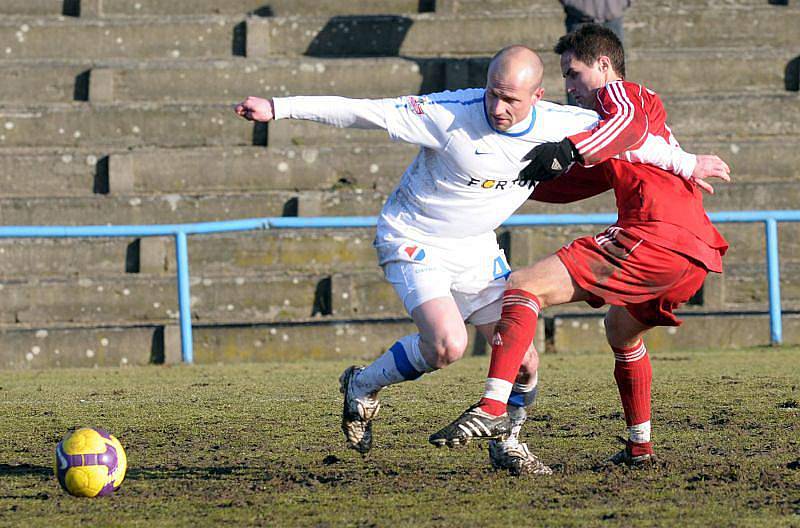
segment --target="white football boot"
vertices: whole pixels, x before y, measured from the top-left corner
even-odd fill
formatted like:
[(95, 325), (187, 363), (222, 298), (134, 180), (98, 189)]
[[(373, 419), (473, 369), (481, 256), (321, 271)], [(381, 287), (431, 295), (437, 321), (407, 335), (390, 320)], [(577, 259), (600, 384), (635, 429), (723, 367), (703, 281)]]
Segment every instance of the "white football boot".
[(357, 394), (354, 380), (358, 373), (364, 370), (364, 367), (350, 366), (339, 377), (340, 391), (343, 395), (343, 407), (341, 428), (345, 436), (348, 447), (352, 448), (362, 454), (368, 453), (372, 446), (372, 422), (378, 414), (380, 407), (380, 402), (377, 396), (377, 392), (363, 395)]

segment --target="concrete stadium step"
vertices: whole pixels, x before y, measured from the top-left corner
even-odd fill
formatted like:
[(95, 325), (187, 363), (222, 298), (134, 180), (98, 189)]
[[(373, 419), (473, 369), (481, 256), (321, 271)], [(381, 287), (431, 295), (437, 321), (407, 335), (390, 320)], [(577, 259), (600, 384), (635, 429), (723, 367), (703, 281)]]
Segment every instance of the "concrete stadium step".
[(139, 243), (134, 239), (0, 239), (0, 281), (12, 281), (16, 280), (53, 277), (80, 277), (116, 276), (139, 269)]
[[(338, 95), (348, 97), (387, 97), (485, 85), (489, 58), (411, 59), (388, 57), (357, 59), (296, 59), (175, 62), (144, 63), (92, 69), (89, 97), (92, 102), (198, 102), (229, 103), (246, 95), (276, 96), (299, 95)], [(656, 50), (630, 51), (627, 62), (628, 76), (667, 96), (695, 93), (704, 94), (735, 86), (740, 92), (781, 91), (786, 85), (786, 65), (794, 58), (788, 50)], [(12, 79), (27, 82), (31, 89), (26, 91), (8, 89), (6, 100), (30, 101), (36, 85), (52, 86), (80, 73), (74, 67), (59, 78), (47, 68), (24, 69), (9, 68)], [(545, 52), (545, 76), (543, 85), (549, 98), (563, 99), (563, 82), (557, 55)], [(72, 94), (63, 89), (58, 93), (64, 97)]]
[[(689, 138), (720, 141), (736, 138), (734, 142), (747, 139), (751, 140), (773, 136), (797, 136), (800, 132), (800, 97), (793, 93), (752, 96), (744, 99), (736, 95), (692, 96), (666, 99), (665, 106), (669, 115), (668, 123), (678, 139), (685, 143)], [(311, 122), (290, 120), (279, 120), (269, 125), (269, 146), (299, 145), (304, 146), (327, 145), (346, 142), (373, 143), (387, 137), (383, 131), (349, 129), (344, 131)]]
[(166, 150), (145, 150), (110, 155), (108, 179), (111, 193), (151, 193), (175, 192), (196, 193), (283, 190), (293, 191), (314, 190), (360, 189), (388, 193), (396, 186), (405, 169), (417, 153), (416, 146), (399, 143), (395, 145), (292, 148), (239, 147)]
[[(357, 188), (388, 193), (396, 186), (402, 174), (417, 153), (417, 147), (401, 143), (374, 146), (310, 147), (273, 147), (181, 149), (177, 150), (145, 150), (110, 155), (108, 181), (112, 193), (163, 193), (184, 192), (191, 193), (284, 190), (344, 190)], [(769, 141), (720, 142), (688, 141), (683, 144), (689, 152), (718, 154), (730, 164), (735, 179), (745, 178), (747, 182), (762, 181), (800, 181), (800, 151), (785, 142)], [(38, 170), (45, 172), (48, 161), (56, 164), (58, 160), (44, 157)], [(35, 167), (31, 167), (31, 176), (36, 178)], [(18, 184), (23, 190), (31, 186)], [(8, 181), (9, 189), (15, 181)]]
[[(756, 263), (733, 263), (726, 267), (726, 272), (723, 276), (724, 288), (724, 304), (726, 308), (735, 310), (739, 307), (748, 307), (757, 306), (768, 307), (769, 300), (768, 293), (768, 287), (765, 262)], [(781, 278), (780, 282), (781, 296), (781, 303), (784, 309), (800, 309), (800, 266), (800, 262), (781, 262)]]
[[(81, 16), (96, 16), (117, 17), (151, 15), (185, 16), (192, 15), (233, 15), (254, 14), (260, 16), (286, 16), (291, 15), (314, 16), (324, 16), (354, 14), (419, 13), (421, 5), (424, 11), (426, 2), (415, 0), (372, 0), (368, 2), (358, 1), (279, 0), (266, 1), (262, 0), (227, 0), (223, 2), (216, 0), (140, 0), (134, 2), (128, 0), (81, 0)], [(428, 10), (432, 8), (432, 2), (427, 2)]]
[[(436, 0), (436, 13), (451, 13), (468, 14), (478, 12), (485, 12), (494, 13), (506, 11), (529, 11), (534, 12), (546, 7), (552, 7), (552, 3), (548, 0)], [(655, 8), (699, 8), (703, 7), (719, 9), (724, 8), (763, 7), (766, 2), (762, 0), (726, 0), (722, 2), (711, 0), (637, 0), (627, 13), (631, 14)]]
[(105, 163), (102, 155), (98, 156), (92, 151), (71, 150), (59, 152), (54, 152), (50, 149), (38, 151), (7, 149), (0, 151), (0, 198), (43, 196), (89, 196), (104, 189), (108, 185), (102, 181), (98, 172)]
[[(387, 196), (383, 191), (347, 190), (289, 192), (277, 191), (252, 193), (187, 195), (173, 194), (150, 196), (113, 196), (50, 198), (12, 198), (0, 199), (0, 223), (7, 225), (62, 225), (179, 223), (277, 216), (368, 216), (378, 214)], [(766, 209), (794, 209), (800, 201), (800, 190), (795, 182), (740, 183), (733, 185), (718, 185), (716, 194), (705, 199), (707, 211)], [(564, 205), (528, 202), (517, 212), (524, 213), (590, 213), (615, 211), (613, 195), (609, 192), (574, 204)]]
[[(404, 317), (405, 312), (394, 291), (379, 271), (372, 270), (363, 272), (328, 274), (301, 274), (294, 272), (216, 277), (193, 275), (191, 279), (192, 313), (193, 321), (201, 324), (246, 322), (257, 323), (284, 321), (312, 321), (321, 317), (368, 319)], [(61, 324), (90, 324), (94, 325), (170, 323), (178, 318), (176, 281), (174, 277), (139, 276), (128, 274), (114, 277), (26, 280), (2, 282), (4, 302), (0, 312), (0, 325), (7, 327), (25, 325), (30, 327)]]
[[(685, 322), (680, 328), (670, 327), (658, 327), (648, 332), (645, 340), (650, 353), (657, 369), (658, 362), (657, 352), (664, 350), (681, 350), (719, 348), (740, 348), (769, 345), (770, 339), (769, 316), (765, 313), (750, 314), (692, 314), (680, 315)], [(548, 351), (567, 354), (575, 352), (608, 352), (611, 359), (611, 353), (605, 339), (602, 322), (602, 315), (581, 315), (572, 317), (564, 315), (556, 317), (553, 322), (552, 338), (548, 340)], [(783, 335), (785, 344), (800, 343), (800, 316), (795, 313), (783, 315)]]
[[(564, 31), (564, 12), (554, 4), (553, 8), (532, 13), (449, 15), (432, 15), (314, 18), (251, 18), (247, 20), (247, 57), (256, 57), (297, 55), (328, 56), (380, 56), (491, 55), (510, 42), (522, 43), (539, 50), (550, 50)], [(800, 8), (790, 7), (776, 9), (770, 6), (733, 9), (700, 7), (676, 10), (666, 7), (643, 10), (626, 16), (626, 45), (631, 48), (673, 47), (677, 48), (720, 47), (744, 48), (765, 47), (797, 49), (798, 44), (794, 36), (800, 21)]]
[[(0, 312), (0, 324), (31, 326), (64, 323), (99, 324), (167, 323), (178, 319), (177, 296), (177, 285), (174, 277), (140, 276), (130, 274), (109, 278), (51, 279), (5, 282), (2, 289), (4, 302)], [(241, 321), (281, 321), (309, 319), (319, 312), (316, 298), (326, 291), (320, 284), (326, 276), (282, 273), (270, 276), (206, 277), (194, 274), (191, 279), (192, 313), (194, 321), (219, 323)]]
[[(321, 200), (315, 196), (308, 196), (300, 204), (296, 193), (277, 191), (268, 193), (186, 195), (173, 194), (154, 196), (110, 196), (50, 198), (12, 198), (0, 199), (0, 223), (4, 225), (79, 225), (180, 223), (225, 220), (255, 217), (294, 215), (309, 206), (320, 209)], [(328, 208), (335, 208), (337, 197), (330, 197)], [(362, 209), (373, 211), (377, 205), (366, 205)], [(378, 203), (379, 199), (369, 196), (369, 204)], [(359, 199), (354, 196), (347, 196), (339, 199)], [(351, 209), (358, 209), (354, 204)]]
[[(322, 272), (327, 273), (376, 269), (377, 263), (376, 253), (372, 246), (375, 233), (373, 228), (360, 229), (313, 230), (309, 229), (261, 231), (197, 236), (191, 236), (188, 245), (189, 261), (192, 275), (235, 276), (274, 272)], [(127, 273), (174, 276), (177, 268), (173, 238), (169, 237), (62, 239), (0, 239), (0, 280), (19, 280), (23, 277), (39, 279), (77, 277), (87, 278), (116, 277)]]
[(233, 104), (249, 94), (266, 97), (313, 94), (327, 94), (351, 97), (383, 97), (441, 90), (444, 64), (434, 60), (409, 60), (400, 58), (344, 59), (322, 59), (302, 58), (294, 60), (182, 61), (153, 64), (145, 62), (132, 67), (96, 68), (92, 69), (89, 95), (91, 102), (177, 102), (196, 101)]
[(151, 18), (108, 20), (21, 18), (0, 20), (0, 50), (4, 50), (3, 58), (12, 60), (29, 59), (56, 59), (73, 60), (78, 56), (82, 61), (112, 59), (172, 59), (227, 58), (244, 53), (244, 18), (214, 17), (172, 18), (152, 17)]
[[(796, 80), (787, 79), (787, 65), (800, 51), (793, 52), (786, 48), (748, 50), (721, 48), (677, 49), (669, 47), (662, 49), (636, 48), (626, 51), (626, 62), (627, 78), (654, 90), (666, 99), (670, 97), (692, 94), (705, 95), (729, 90), (733, 87), (747, 93), (779, 92)], [(444, 69), (447, 74), (444, 85), (453, 88), (484, 85), (490, 57), (477, 58), (451, 59), (451, 63)], [(543, 84), (547, 99), (565, 102), (564, 85), (558, 55), (548, 51), (541, 53), (545, 73)], [(463, 70), (459, 78), (457, 69)]]
[[(276, 121), (268, 127), (247, 123), (234, 114), (230, 105), (156, 104), (139, 103), (91, 105), (76, 103), (65, 105), (33, 106), (5, 106), (0, 109), (0, 120), (3, 124), (0, 134), (0, 148), (41, 147), (66, 147), (77, 148), (98, 147), (134, 148), (145, 146), (174, 147), (207, 146), (245, 146), (270, 142), (270, 146), (295, 146), (332, 145), (353, 142), (372, 142), (382, 138), (387, 144), (390, 140), (384, 131), (351, 129), (341, 130), (309, 122), (289, 120)], [(684, 140), (693, 136), (718, 140), (734, 138), (756, 139), (772, 136), (797, 136), (800, 132), (800, 97), (794, 93), (752, 95), (742, 100), (741, 95), (691, 96), (670, 98), (665, 101), (671, 127), (679, 139)]]
[[(368, 2), (351, 1), (283, 0), (273, 0), (267, 3), (262, 0), (237, 0), (221, 2), (214, 0), (142, 0), (135, 2), (127, 0), (86, 0), (74, 1), (54, 0), (5, 0), (0, 6), (0, 15), (38, 15), (53, 16), (60, 15), (88, 17), (106, 16), (113, 17), (152, 15), (233, 15), (254, 14), (260, 16), (284, 16), (297, 15), (310, 16), (362, 14), (411, 13), (431, 10), (435, 6), (436, 13), (469, 13), (479, 11), (490, 12), (536, 10), (552, 6), (551, 0), (441, 0), (433, 1), (403, 0), (372, 0)], [(639, 0), (632, 8), (660, 6), (680, 7), (685, 5), (720, 7), (720, 3), (707, 0), (678, 1), (674, 0)], [(764, 0), (729, 0), (721, 4), (728, 7), (764, 5)]]
[[(408, 318), (390, 320), (368, 321), (327, 321), (293, 324), (259, 324), (193, 325), (195, 363), (212, 364), (223, 362), (263, 361), (288, 361), (300, 359), (345, 359), (369, 361), (383, 353), (397, 338), (414, 332), (414, 326)], [(0, 368), (17, 370), (59, 367), (83, 367), (144, 365), (152, 363), (174, 364), (180, 362), (180, 333), (176, 325), (160, 326), (135, 326), (16, 329), (0, 330)], [(486, 354), (485, 340), (476, 338), (474, 327), (468, 327), (472, 353)]]
[[(407, 319), (376, 321), (339, 321), (293, 324), (194, 326), (194, 361), (199, 364), (264, 361), (289, 361), (299, 359), (351, 359), (366, 362), (380, 355), (400, 336), (414, 332), (414, 325)], [(180, 362), (179, 330), (174, 326), (118, 326), (114, 327), (96, 327), (17, 329), (0, 331), (0, 368), (16, 370), (61, 367), (124, 366)], [(710, 347), (737, 348), (769, 344), (769, 320), (766, 314), (694, 314), (685, 317), (685, 324), (680, 328), (658, 328), (647, 334), (647, 345), (657, 366), (658, 352), (670, 350), (700, 350)], [(555, 317), (548, 331), (548, 344), (539, 350), (563, 354), (608, 351), (601, 325), (602, 315), (565, 316)], [(800, 315), (786, 313), (783, 318), (784, 344), (800, 344)], [(488, 354), (485, 342), (477, 337), (470, 326), (470, 354)]]
[(88, 80), (88, 66), (79, 64), (69, 64), (46, 61), (20, 61), (22, 62), (4, 63), (0, 62), (0, 75), (4, 79), (0, 85), (0, 104), (7, 103), (31, 103), (35, 104), (58, 103), (64, 103), (87, 98)]
[(161, 104), (95, 105), (76, 103), (65, 105), (31, 106), (4, 106), (0, 108), (0, 122), (4, 123), (0, 131), (0, 148), (11, 147), (30, 147), (51, 148), (57, 146), (75, 148), (98, 147), (132, 148), (150, 145), (165, 147), (228, 145), (239, 145), (244, 146), (266, 141), (266, 136), (254, 138), (254, 131), (262, 130), (265, 134), (265, 127), (255, 127), (234, 115), (231, 105), (165, 105)]
[[(331, 147), (241, 147), (166, 149), (144, 149), (129, 151), (92, 150), (7, 149), (0, 152), (0, 197), (41, 197), (94, 196), (98, 193), (149, 195), (183, 193), (194, 194), (276, 191), (351, 190), (376, 191), (387, 194), (396, 186), (402, 174), (417, 153), (416, 147), (401, 143), (358, 145)], [(706, 141), (690, 139), (681, 143), (689, 152), (718, 154), (730, 164), (735, 183), (800, 181), (800, 150), (784, 141)]]
[(5, 16), (13, 15), (30, 16), (42, 15), (49, 16), (56, 16), (65, 14), (65, 0), (4, 0), (0, 5), (0, 15)]
[[(407, 319), (376, 321), (339, 321), (292, 324), (194, 326), (194, 360), (198, 364), (268, 361), (288, 361), (300, 359), (348, 359), (367, 362), (382, 354), (398, 337), (415, 332), (413, 323)], [(176, 363), (180, 361), (179, 330), (174, 326), (117, 326), (106, 327), (49, 328), (0, 330), (0, 368), (14, 370), (62, 367), (80, 367), (144, 365), (152, 363)], [(724, 314), (688, 315), (682, 328), (658, 328), (647, 334), (647, 344), (657, 368), (660, 352), (670, 350), (701, 350), (710, 347), (739, 348), (769, 344), (769, 321), (767, 314), (728, 315)], [(564, 354), (602, 351), (609, 353), (601, 327), (602, 315), (582, 316), (557, 316), (548, 330), (548, 346), (541, 346), (539, 350)], [(784, 344), (800, 344), (800, 315), (787, 313), (783, 318)], [(476, 338), (474, 329), (470, 329), (470, 354), (487, 354), (486, 342)]]

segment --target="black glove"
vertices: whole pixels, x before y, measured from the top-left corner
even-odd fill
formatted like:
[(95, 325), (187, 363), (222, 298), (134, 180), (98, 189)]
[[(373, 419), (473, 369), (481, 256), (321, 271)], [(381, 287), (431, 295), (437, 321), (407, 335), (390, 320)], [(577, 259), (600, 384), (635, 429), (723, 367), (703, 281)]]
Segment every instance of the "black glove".
[(559, 142), (544, 143), (535, 147), (522, 158), (532, 161), (518, 174), (522, 184), (534, 181), (544, 181), (552, 179), (562, 174), (575, 161), (583, 161), (580, 155), (570, 139), (566, 138)]

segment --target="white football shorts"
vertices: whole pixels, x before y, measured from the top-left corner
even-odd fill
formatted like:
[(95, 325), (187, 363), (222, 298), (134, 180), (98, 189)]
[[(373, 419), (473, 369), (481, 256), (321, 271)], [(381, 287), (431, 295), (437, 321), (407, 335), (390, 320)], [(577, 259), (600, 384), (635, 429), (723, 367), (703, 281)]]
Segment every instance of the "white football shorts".
[(471, 250), (447, 251), (410, 242), (398, 246), (397, 258), (385, 262), (382, 267), (386, 278), (393, 286), (409, 314), (418, 306), (434, 298), (447, 297), (453, 298), (465, 322), (477, 325), (499, 322), (502, 306), (502, 298), (510, 268), (503, 251), (494, 243), (493, 248), (486, 248), (481, 252)]

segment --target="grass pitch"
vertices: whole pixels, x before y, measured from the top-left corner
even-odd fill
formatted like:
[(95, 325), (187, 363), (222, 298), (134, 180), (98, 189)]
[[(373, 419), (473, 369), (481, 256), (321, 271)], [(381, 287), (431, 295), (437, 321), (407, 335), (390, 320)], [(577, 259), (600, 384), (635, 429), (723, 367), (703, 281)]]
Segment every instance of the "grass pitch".
[[(344, 448), (339, 426), (340, 401), (337, 378), (346, 363), (326, 362), (186, 367), (164, 367), (0, 373), (0, 526), (25, 526), (382, 526), (800, 526), (800, 348), (652, 354), (654, 373), (654, 439), (660, 464), (648, 471), (609, 467), (603, 461), (619, 448), (613, 438), (625, 427), (612, 375), (613, 355), (543, 355), (540, 396), (524, 434), (532, 449), (557, 470), (553, 477), (515, 478), (491, 470), (483, 444), (458, 450), (436, 449), (427, 444), (427, 437), (480, 396), (487, 358), (470, 358), (421, 380), (388, 389), (383, 395), (384, 407), (376, 424), (376, 447), (366, 459)], [(113, 498), (79, 499), (64, 495), (52, 475), (53, 449), (66, 430), (83, 425), (104, 426), (126, 446), (130, 469), (121, 490)]]

